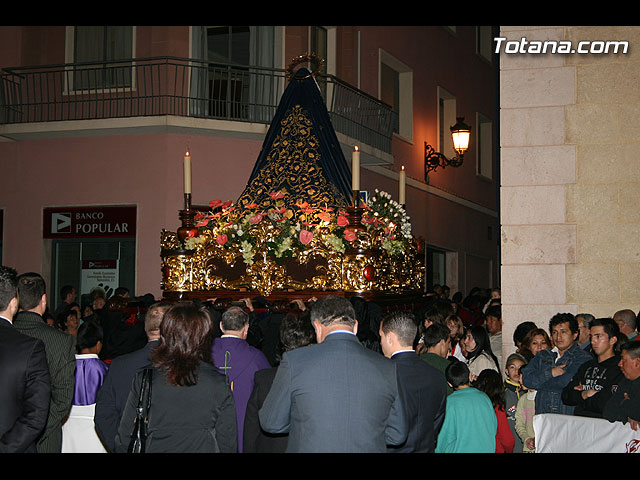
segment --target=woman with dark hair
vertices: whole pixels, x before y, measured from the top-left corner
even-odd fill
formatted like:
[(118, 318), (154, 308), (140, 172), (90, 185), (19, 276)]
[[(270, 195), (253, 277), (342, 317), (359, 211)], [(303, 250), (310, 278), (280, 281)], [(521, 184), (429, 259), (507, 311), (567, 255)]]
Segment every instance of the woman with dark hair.
[(472, 377), (472, 381), (476, 379), (480, 372), (486, 369), (492, 369), (500, 372), (497, 357), (493, 354), (488, 333), (484, 326), (471, 326), (467, 332), (464, 341), (466, 349), (466, 353), (468, 364)]
[(73, 337), (77, 337), (78, 329), (80, 324), (78, 316), (77, 311), (73, 309), (68, 309), (58, 314), (56, 319), (57, 327), (61, 330), (73, 336)]
[(513, 336), (513, 341), (516, 348), (516, 352), (514, 353), (522, 354), (522, 347), (523, 341), (529, 331), (538, 328), (536, 324), (532, 321), (524, 321), (517, 325), (514, 331)]
[(552, 347), (552, 343), (550, 337), (544, 329), (538, 328), (536, 327), (528, 332), (523, 339), (520, 352), (529, 363), (538, 352)]
[(505, 386), (501, 374), (491, 369), (484, 369), (478, 376), (474, 384), (477, 389), (483, 392), (490, 398), (496, 414), (497, 423), (496, 444), (496, 453), (512, 453), (515, 445), (515, 439), (508, 422), (505, 407)]
[[(224, 375), (220, 374), (211, 362), (211, 349), (214, 325), (208, 312), (197, 308), (191, 303), (177, 303), (166, 311), (160, 327), (160, 343), (151, 351), (151, 400), (147, 415), (148, 421), (146, 443), (146, 452), (153, 453), (215, 453), (219, 452), (232, 453), (237, 451), (237, 434), (235, 406), (231, 390)], [(116, 452), (128, 452), (144, 371), (140, 371), (135, 377), (116, 436)]]

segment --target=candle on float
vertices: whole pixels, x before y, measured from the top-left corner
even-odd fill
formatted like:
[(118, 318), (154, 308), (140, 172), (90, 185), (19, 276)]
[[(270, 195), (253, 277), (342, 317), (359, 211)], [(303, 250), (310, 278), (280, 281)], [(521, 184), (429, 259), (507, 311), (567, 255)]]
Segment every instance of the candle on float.
[(191, 194), (191, 158), (189, 152), (187, 151), (184, 157), (184, 194)]
[(406, 182), (406, 174), (404, 165), (403, 165), (401, 170), (399, 173), (399, 204), (403, 205), (405, 204)]
[(360, 190), (360, 154), (359, 150), (356, 145), (352, 154), (352, 190)]

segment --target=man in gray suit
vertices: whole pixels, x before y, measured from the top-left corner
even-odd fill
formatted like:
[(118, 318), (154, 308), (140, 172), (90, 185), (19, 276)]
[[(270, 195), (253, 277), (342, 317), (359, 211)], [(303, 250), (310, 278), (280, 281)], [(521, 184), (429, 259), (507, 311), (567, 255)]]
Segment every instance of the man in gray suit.
[(317, 344), (289, 351), (284, 354), (272, 386), (259, 413), (260, 424), (265, 431), (272, 433), (290, 433), (286, 452), (341, 453), (384, 453), (388, 445), (401, 445), (407, 437), (408, 427), (396, 372), (396, 364), (382, 355), (365, 348), (357, 339), (357, 323), (353, 307), (347, 299), (336, 296), (326, 296), (317, 301), (311, 309), (311, 319), (316, 332)]

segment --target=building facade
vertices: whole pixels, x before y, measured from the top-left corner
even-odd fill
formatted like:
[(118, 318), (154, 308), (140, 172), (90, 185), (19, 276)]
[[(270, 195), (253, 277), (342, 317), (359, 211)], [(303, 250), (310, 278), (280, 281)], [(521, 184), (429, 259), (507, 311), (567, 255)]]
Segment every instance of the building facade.
[[(20, 271), (41, 271), (48, 281), (51, 306), (58, 304), (56, 292), (65, 284), (75, 285), (83, 295), (96, 283), (107, 289), (123, 284), (135, 295), (162, 296), (159, 246), (161, 229), (174, 230), (181, 225), (177, 214), (184, 204), (183, 157), (188, 150), (192, 160), (192, 204), (206, 207), (212, 199), (236, 200), (246, 185), (286, 82), (287, 68), (297, 56), (312, 53), (323, 60), (316, 77), (347, 160), (356, 145), (361, 152), (361, 190), (387, 190), (397, 201), (399, 170), (406, 169), (406, 207), (415, 235), (423, 242), (427, 266), (426, 289), (437, 283), (466, 294), (473, 286), (491, 287), (499, 284), (499, 263), (497, 67), (491, 44), (494, 33), (491, 27), (459, 26), (403, 27), (381, 26), (134, 26), (130, 27), (0, 26), (0, 165), (4, 185), (0, 192), (1, 262)], [(449, 128), (461, 116), (472, 128), (472, 138), (462, 166), (440, 169), (425, 175), (425, 142), (449, 157), (454, 157)]]
[[(513, 27), (503, 26), (499, 34), (504, 40), (500, 51), (501, 159), (501, 277), (504, 331), (503, 351), (515, 348), (510, 340), (516, 324), (531, 319), (542, 328), (548, 329), (549, 318), (559, 312), (590, 313), (597, 317), (611, 317), (617, 310), (628, 309), (640, 312), (640, 200), (639, 135), (633, 126), (639, 110), (637, 79), (640, 72), (640, 55), (634, 48), (640, 37), (640, 27), (602, 26)], [(534, 50), (547, 43), (547, 51)], [(559, 51), (565, 45), (570, 53)]]

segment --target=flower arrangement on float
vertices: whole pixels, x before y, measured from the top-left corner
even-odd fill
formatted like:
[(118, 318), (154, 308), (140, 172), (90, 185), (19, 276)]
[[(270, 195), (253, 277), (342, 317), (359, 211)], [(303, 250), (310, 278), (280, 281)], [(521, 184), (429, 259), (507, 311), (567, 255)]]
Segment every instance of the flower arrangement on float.
[[(294, 203), (295, 208), (286, 206), (284, 200), (286, 193), (278, 192), (269, 193), (273, 204), (265, 209), (256, 204), (237, 205), (230, 201), (213, 200), (209, 204), (211, 211), (197, 213), (195, 219), (199, 231), (185, 239), (184, 248), (192, 250), (207, 242), (210, 236), (220, 248), (241, 253), (245, 265), (253, 265), (258, 244), (276, 259), (293, 256), (295, 251), (302, 251), (318, 241), (336, 252), (343, 253), (357, 238), (356, 232), (348, 228), (350, 224), (348, 213), (344, 210), (320, 205), (310, 205), (306, 202)], [(377, 239), (379, 246), (391, 256), (402, 256), (412, 241), (410, 220), (402, 206), (387, 193), (376, 189), (374, 196), (361, 204), (362, 210), (361, 223), (369, 234)], [(260, 229), (260, 234), (256, 234), (256, 229)]]

